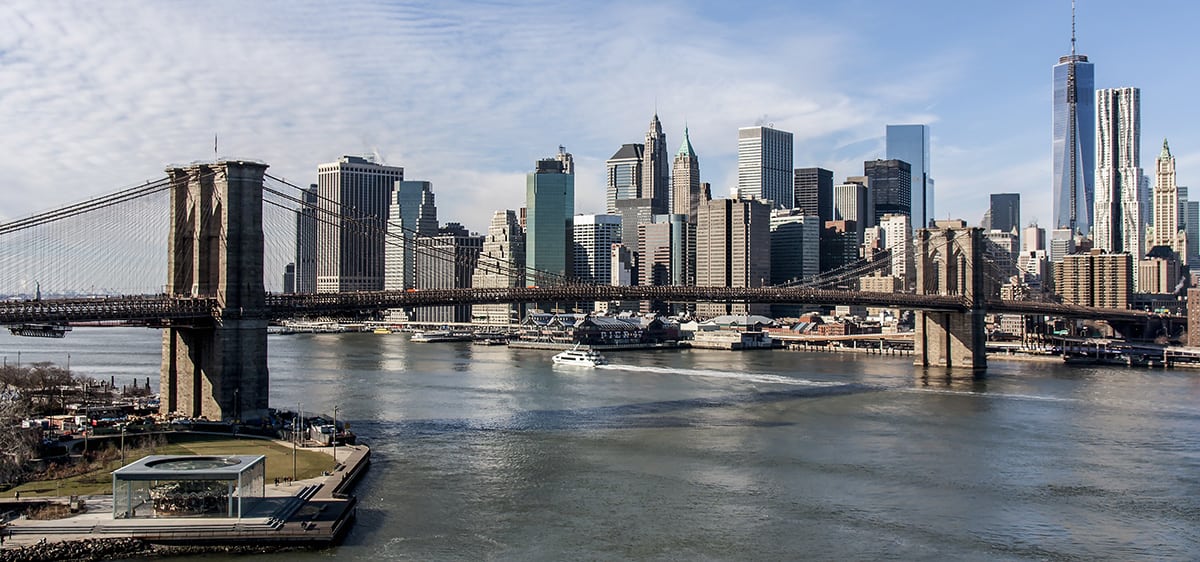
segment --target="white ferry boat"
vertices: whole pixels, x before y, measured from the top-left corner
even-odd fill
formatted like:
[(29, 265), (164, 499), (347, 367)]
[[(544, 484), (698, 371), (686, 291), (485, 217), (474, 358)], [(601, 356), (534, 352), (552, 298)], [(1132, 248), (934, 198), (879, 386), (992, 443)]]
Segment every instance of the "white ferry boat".
[(418, 332), (413, 334), (410, 341), (420, 343), (450, 342), (469, 341), (473, 340), (473, 335), (469, 332), (454, 332), (447, 330), (429, 330), (431, 331)]
[(570, 365), (588, 367), (594, 367), (608, 363), (603, 355), (591, 349), (580, 349), (577, 344), (574, 348), (562, 352), (553, 356), (553, 363), (560, 365)]

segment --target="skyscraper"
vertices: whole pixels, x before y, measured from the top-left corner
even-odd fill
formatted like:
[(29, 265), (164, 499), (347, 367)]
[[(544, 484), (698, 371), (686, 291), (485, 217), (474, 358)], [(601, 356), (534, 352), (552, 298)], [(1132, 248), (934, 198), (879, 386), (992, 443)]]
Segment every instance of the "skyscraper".
[(1148, 246), (1165, 246), (1174, 251), (1177, 259), (1187, 261), (1186, 234), (1181, 228), (1179, 219), (1180, 213), (1180, 191), (1176, 183), (1175, 158), (1170, 152), (1167, 140), (1164, 138), (1162, 150), (1156, 161), (1156, 177), (1153, 193), (1153, 236)]
[(526, 285), (548, 284), (558, 281), (569, 273), (572, 246), (570, 242), (572, 217), (574, 213), (574, 175), (566, 173), (565, 162), (571, 162), (570, 155), (560, 150), (560, 156), (539, 160), (536, 164), (535, 171), (527, 174), (526, 207), (526, 253)]
[(671, 213), (686, 215), (691, 223), (695, 224), (698, 205), (702, 197), (700, 185), (700, 175), (698, 159), (690, 141), (687, 128), (685, 129), (683, 142), (674, 159), (671, 180), (672, 184)]
[(644, 146), (639, 144), (624, 144), (606, 163), (607, 172), (606, 191), (606, 213), (611, 214), (617, 213), (617, 201), (641, 198), (643, 177), (642, 168)]
[(770, 200), (774, 208), (791, 208), (794, 204), (793, 169), (793, 133), (762, 126), (739, 128), (738, 135), (738, 198)]
[[(851, 221), (857, 230), (856, 236), (857, 244), (861, 244), (865, 228), (873, 224), (869, 211), (869, 198), (870, 194), (867, 186), (860, 183), (848, 182), (834, 187), (833, 216), (833, 221)], [(822, 270), (826, 270), (826, 263), (822, 261)]]
[(374, 291), (383, 289), (385, 273), (385, 246), (387, 215), (394, 183), (403, 179), (403, 168), (380, 165), (360, 157), (344, 156), (336, 162), (318, 165), (319, 222), (317, 226), (317, 292)]
[(1060, 58), (1053, 68), (1052, 199), (1053, 229), (1068, 229), (1075, 234), (1088, 234), (1093, 223), (1095, 152), (1095, 127), (1094, 70), (1086, 55), (1075, 54), (1074, 12), (1072, 14), (1071, 54)]
[(822, 225), (825, 221), (833, 220), (833, 171), (817, 167), (809, 168), (798, 168), (794, 170), (794, 207), (802, 210), (804, 214), (818, 216)]
[[(515, 212), (511, 210), (495, 211), (483, 242), (478, 262), (472, 277), (472, 288), (502, 288), (523, 286), (525, 275), (525, 237)], [(514, 324), (521, 319), (523, 306), (512, 304), (479, 304), (472, 306), (472, 321), (476, 323), (502, 325)]]
[(990, 205), (989, 210), (990, 224), (980, 225), (986, 230), (999, 230), (1005, 232), (1019, 231), (1020, 225), (1020, 195), (1015, 193), (990, 194)]
[(385, 250), (385, 290), (403, 290), (415, 287), (416, 260), (413, 241), (419, 236), (435, 236), (438, 232), (438, 220), (431, 183), (426, 181), (396, 181), (392, 193), (391, 203), (389, 206), (387, 230), (388, 238)]
[(317, 292), (317, 240), (318, 222), (317, 217), (318, 209), (317, 184), (311, 184), (301, 195), (302, 205), (297, 213), (296, 222), (295, 293), (310, 294)]
[(669, 212), (670, 190), (671, 186), (669, 177), (670, 167), (666, 146), (666, 138), (656, 113), (653, 117), (646, 135), (642, 156), (642, 197), (652, 199), (652, 214), (663, 214)]
[[(469, 233), (461, 224), (451, 223), (439, 229), (431, 236), (422, 235), (415, 237), (416, 247), (415, 256), (416, 264), (415, 287), (422, 289), (469, 288), (471, 284), (483, 243), (483, 237)], [(419, 322), (432, 323), (462, 323), (471, 321), (471, 305), (452, 305), (417, 307), (414, 312), (414, 319)]]
[(934, 198), (935, 191), (933, 179), (931, 175), (930, 152), (930, 135), (929, 126), (922, 124), (907, 124), (903, 125), (886, 125), (886, 159), (891, 160), (899, 160), (910, 164), (911, 192), (910, 197), (911, 225), (913, 229), (926, 228), (935, 217)]
[(611, 277), (611, 248), (614, 243), (619, 243), (621, 239), (621, 219), (620, 215), (594, 214), (592, 215), (577, 215), (572, 218), (573, 240), (573, 277), (576, 282), (603, 285), (609, 284)]
[(910, 163), (900, 160), (892, 159), (890, 160), (876, 160), (864, 162), (864, 175), (870, 178), (870, 196), (874, 203), (874, 209), (869, 226), (878, 225), (881, 218), (887, 214), (900, 214), (911, 217), (912, 174)]
[[(697, 230), (697, 258), (696, 285), (714, 287), (760, 287), (770, 281), (770, 208), (764, 201), (731, 199), (717, 199), (703, 202), (699, 206)], [(697, 313), (705, 318), (727, 314), (769, 314), (769, 305), (713, 302), (697, 302)]]
[(1138, 88), (1127, 87), (1096, 90), (1097, 121), (1096, 138), (1098, 146), (1096, 168), (1096, 181), (1093, 232), (1094, 247), (1113, 253), (1129, 252), (1138, 260), (1145, 254), (1141, 200), (1142, 170), (1140, 166), (1140, 97)]

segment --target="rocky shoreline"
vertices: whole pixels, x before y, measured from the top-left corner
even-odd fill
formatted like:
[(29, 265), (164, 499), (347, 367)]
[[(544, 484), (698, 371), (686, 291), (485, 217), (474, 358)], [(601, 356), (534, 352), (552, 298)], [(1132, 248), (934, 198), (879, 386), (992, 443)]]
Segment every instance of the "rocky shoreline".
[(165, 557), (170, 556), (216, 553), (241, 554), (258, 554), (298, 549), (294, 546), (244, 545), (192, 545), (182, 546), (155, 544), (145, 540), (133, 538), (97, 538), (81, 540), (54, 542), (0, 550), (0, 562), (19, 562), (98, 561), (119, 558)]

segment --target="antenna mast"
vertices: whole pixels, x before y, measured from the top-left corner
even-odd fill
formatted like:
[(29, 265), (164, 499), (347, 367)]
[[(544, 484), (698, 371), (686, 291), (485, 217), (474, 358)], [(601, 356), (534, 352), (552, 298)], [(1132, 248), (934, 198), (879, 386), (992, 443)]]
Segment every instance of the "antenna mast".
[(1072, 22), (1071, 45), (1071, 54), (1073, 57), (1076, 53), (1076, 5), (1075, 0), (1072, 0)]

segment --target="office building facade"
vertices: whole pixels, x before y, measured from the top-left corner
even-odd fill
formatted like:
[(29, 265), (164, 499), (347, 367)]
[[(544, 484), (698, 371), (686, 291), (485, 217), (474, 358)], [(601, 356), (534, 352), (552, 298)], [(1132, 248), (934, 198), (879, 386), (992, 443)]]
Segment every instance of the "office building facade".
[(298, 210), (296, 220), (295, 265), (295, 276), (294, 289), (296, 293), (305, 294), (317, 293), (317, 259), (318, 205), (317, 184), (312, 184), (301, 193), (301, 204)]
[[(457, 289), (470, 288), (483, 244), (483, 237), (471, 234), (459, 224), (452, 223), (440, 228), (433, 236), (416, 236), (415, 241), (416, 274), (414, 281), (417, 289)], [(422, 323), (464, 323), (472, 321), (472, 309), (469, 304), (419, 307), (413, 310), (413, 320)]]
[(681, 214), (688, 217), (688, 221), (695, 224), (698, 206), (702, 196), (698, 158), (692, 146), (687, 129), (685, 128), (683, 141), (674, 159), (671, 178), (672, 185), (671, 196), (671, 214)]
[(644, 145), (638, 144), (624, 144), (606, 163), (607, 174), (606, 185), (606, 214), (617, 214), (617, 202), (621, 200), (636, 199), (641, 197), (643, 176), (642, 165)]
[(1170, 248), (1180, 260), (1187, 260), (1187, 241), (1186, 232), (1180, 222), (1181, 210), (1180, 199), (1184, 200), (1186, 209), (1186, 195), (1181, 196), (1180, 191), (1176, 183), (1175, 158), (1171, 155), (1167, 141), (1164, 139), (1162, 150), (1156, 161), (1156, 177), (1153, 192), (1153, 220), (1152, 237), (1149, 243), (1150, 247), (1160, 246)]
[[(696, 285), (719, 287), (759, 287), (770, 281), (770, 206), (763, 200), (717, 199), (703, 202), (699, 206), (696, 236), (697, 256)], [(702, 302), (697, 304), (697, 314), (704, 318), (730, 314), (769, 314), (769, 305), (761, 304)]]
[(790, 208), (794, 205), (793, 168), (793, 137), (792, 133), (763, 126), (740, 128), (738, 134), (738, 161), (737, 165), (738, 179), (737, 192), (739, 198), (749, 199), (770, 200), (773, 208)]
[[(470, 286), (478, 288), (506, 288), (523, 286), (525, 277), (525, 236), (516, 213), (510, 209), (495, 212), (481, 246), (481, 250)], [(518, 324), (523, 316), (523, 306), (514, 304), (490, 303), (473, 305), (471, 309), (472, 321), (479, 324), (498, 325)]]
[(646, 134), (642, 155), (642, 197), (652, 199), (651, 205), (654, 214), (664, 214), (670, 212), (670, 192), (671, 188), (670, 175), (671, 162), (666, 149), (666, 136), (656, 113)]
[(794, 208), (798, 209), (805, 215), (815, 215), (819, 217), (821, 222), (834, 220), (833, 211), (833, 172), (819, 167), (794, 169)]
[(574, 175), (565, 171), (573, 166), (571, 156), (560, 150), (560, 156), (539, 160), (535, 166), (535, 170), (527, 175), (526, 194), (526, 285), (554, 284), (563, 281), (570, 272), (570, 260), (573, 247), (570, 241), (572, 217), (574, 213)]
[(887, 214), (901, 214), (911, 217), (911, 208), (912, 180), (910, 164), (904, 161), (892, 159), (893, 160), (877, 160), (864, 162), (864, 175), (870, 179), (870, 196), (874, 206), (870, 224), (865, 226), (874, 226), (878, 224), (881, 217)]
[(910, 213), (912, 229), (927, 228), (935, 216), (934, 198), (935, 194), (935, 183), (931, 173), (930, 146), (930, 127), (923, 124), (904, 124), (902, 125), (886, 125), (886, 159), (903, 161), (910, 165)]
[(988, 224), (980, 224), (984, 230), (997, 230), (1005, 232), (1019, 232), (1020, 226), (1020, 195), (1015, 193), (990, 194), (990, 204), (988, 214)]
[(572, 275), (575, 282), (590, 284), (606, 285), (610, 282), (612, 270), (611, 257), (612, 245), (621, 242), (621, 219), (620, 215), (594, 214), (592, 215), (576, 215), (573, 219), (573, 258)]
[(426, 181), (399, 181), (395, 183), (389, 207), (387, 229), (387, 241), (385, 245), (385, 290), (403, 290), (415, 287), (416, 260), (415, 255), (415, 238), (433, 236), (438, 233), (438, 221), (434, 195), (431, 183)]
[(377, 291), (384, 289), (385, 273), (385, 249), (387, 215), (395, 182), (403, 180), (403, 168), (380, 165), (360, 157), (344, 156), (336, 162), (318, 165), (318, 212), (320, 219), (317, 226), (317, 292)]
[(1096, 118), (1094, 68), (1085, 55), (1076, 55), (1074, 36), (1072, 36), (1072, 53), (1059, 59), (1053, 70), (1052, 176), (1052, 229), (1068, 229), (1074, 234), (1089, 234), (1093, 219), (1095, 158), (1096, 154), (1095, 135)]

